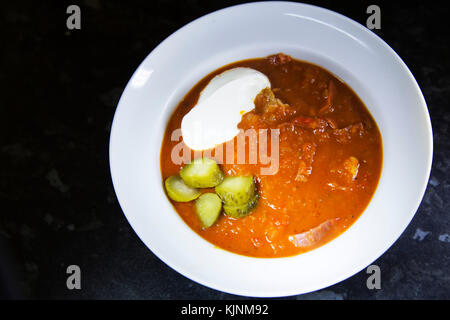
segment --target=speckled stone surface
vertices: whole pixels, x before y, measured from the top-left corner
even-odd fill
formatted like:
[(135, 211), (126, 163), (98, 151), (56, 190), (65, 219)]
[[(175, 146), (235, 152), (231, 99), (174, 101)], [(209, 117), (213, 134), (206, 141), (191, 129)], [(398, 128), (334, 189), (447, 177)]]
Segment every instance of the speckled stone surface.
[[(158, 43), (185, 24), (202, 15), (239, 2), (226, 2), (199, 0), (177, 1), (122, 1), (86, 0), (61, 3), (54, 7), (46, 2), (17, 1), (2, 3), (1, 18), (0, 127), (0, 297), (67, 299), (234, 299), (243, 298), (210, 289), (191, 281), (168, 267), (147, 249), (130, 227), (117, 202), (111, 182), (108, 161), (108, 146), (110, 126), (118, 99), (128, 80), (139, 64)], [(426, 99), (432, 120), (434, 140), (434, 160), (428, 188), (418, 212), (406, 230), (394, 245), (374, 263), (380, 266), (382, 274), (382, 290), (367, 290), (365, 270), (340, 283), (320, 291), (286, 299), (450, 299), (450, 106), (450, 35), (444, 8), (432, 1), (402, 3), (379, 2), (382, 14), (381, 29), (376, 32), (401, 56), (416, 78)], [(344, 2), (318, 1), (312, 3), (334, 10), (364, 24), (367, 18), (366, 9), (370, 2)], [(81, 30), (68, 31), (66, 27), (66, 8), (71, 3), (80, 5), (82, 14)], [(66, 286), (66, 267), (72, 264), (79, 265), (82, 271), (82, 290), (68, 290)]]

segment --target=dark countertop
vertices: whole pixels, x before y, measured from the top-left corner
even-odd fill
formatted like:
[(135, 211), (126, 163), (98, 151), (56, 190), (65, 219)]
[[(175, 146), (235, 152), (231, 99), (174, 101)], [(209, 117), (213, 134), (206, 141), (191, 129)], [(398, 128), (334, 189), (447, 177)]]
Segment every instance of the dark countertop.
[[(139, 64), (154, 47), (173, 32), (188, 22), (214, 10), (238, 3), (201, 0), (175, 1), (146, 1), (122, 2), (98, 0), (63, 2), (55, 7), (43, 2), (22, 1), (2, 3), (1, 17), (2, 27), (0, 118), (0, 200), (2, 207), (0, 218), (0, 297), (79, 299), (229, 299), (242, 298), (207, 288), (188, 279), (169, 268), (146, 248), (129, 225), (119, 206), (111, 183), (108, 160), (109, 131), (118, 99), (128, 80)], [(367, 290), (365, 270), (340, 283), (317, 292), (288, 299), (450, 299), (450, 111), (449, 107), (450, 95), (450, 38), (445, 11), (436, 1), (399, 3), (378, 2), (382, 13), (381, 30), (376, 31), (402, 58), (415, 76), (427, 101), (433, 126), (434, 144), (434, 160), (429, 184), (421, 205), (412, 222), (394, 245), (375, 262), (382, 270), (382, 290)], [(334, 10), (364, 24), (367, 18), (366, 9), (370, 2), (347, 2), (317, 1), (312, 3)], [(71, 3), (81, 6), (82, 30), (68, 31), (66, 27), (66, 8)], [(66, 267), (73, 264), (79, 265), (82, 271), (82, 290), (66, 289)]]

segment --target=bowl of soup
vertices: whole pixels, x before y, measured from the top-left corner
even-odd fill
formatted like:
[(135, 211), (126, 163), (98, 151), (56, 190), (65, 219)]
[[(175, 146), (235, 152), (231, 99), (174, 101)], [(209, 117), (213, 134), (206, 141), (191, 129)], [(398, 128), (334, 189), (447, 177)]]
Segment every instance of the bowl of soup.
[(110, 138), (110, 164), (113, 183), (120, 204), (131, 226), (148, 248), (170, 267), (196, 282), (215, 289), (234, 294), (259, 297), (277, 297), (311, 292), (337, 283), (364, 269), (385, 252), (398, 238), (414, 216), (426, 188), (432, 161), (432, 131), (426, 103), (412, 74), (394, 51), (371, 31), (340, 14), (314, 6), (287, 2), (265, 2), (240, 5), (220, 10), (195, 20), (170, 36), (150, 53), (134, 73), (123, 93), (115, 114)]

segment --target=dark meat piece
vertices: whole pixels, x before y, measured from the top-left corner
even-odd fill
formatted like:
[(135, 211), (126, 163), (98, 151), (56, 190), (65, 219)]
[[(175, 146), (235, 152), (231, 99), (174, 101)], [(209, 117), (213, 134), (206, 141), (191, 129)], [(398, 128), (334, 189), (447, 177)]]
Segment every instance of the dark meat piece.
[(282, 65), (287, 63), (291, 61), (292, 60), (290, 56), (282, 53), (277, 53), (279, 54), (268, 56), (267, 58), (271, 64), (278, 65)]

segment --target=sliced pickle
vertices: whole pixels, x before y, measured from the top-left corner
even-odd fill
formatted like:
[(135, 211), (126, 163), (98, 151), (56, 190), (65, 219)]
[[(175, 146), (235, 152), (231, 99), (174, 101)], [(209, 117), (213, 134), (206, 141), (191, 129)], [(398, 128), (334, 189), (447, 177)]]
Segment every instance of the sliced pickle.
[(204, 228), (208, 228), (208, 227), (212, 226), (219, 216), (222, 208), (222, 202), (220, 198), (214, 193), (203, 193), (195, 202), (195, 207), (197, 215), (201, 222)]
[(225, 213), (230, 216), (234, 218), (241, 218), (246, 216), (251, 213), (251, 212), (256, 206), (259, 198), (258, 194), (255, 194), (251, 200), (243, 205), (236, 206), (228, 205), (224, 204), (223, 207)]
[(201, 193), (201, 191), (195, 188), (192, 188), (186, 185), (182, 179), (177, 175), (173, 175), (175, 176), (171, 176), (165, 180), (165, 185), (168, 196), (173, 200), (179, 202), (188, 202), (193, 200), (199, 197)]
[(203, 188), (214, 187), (222, 182), (224, 176), (216, 161), (209, 158), (197, 158), (190, 163), (183, 167), (180, 172), (180, 176), (187, 185), (194, 188)]
[(254, 180), (252, 176), (229, 176), (224, 179), (222, 183), (216, 186), (215, 190), (224, 203), (224, 204), (228, 206), (232, 206), (236, 207), (243, 206), (250, 202), (256, 193), (256, 188)]

